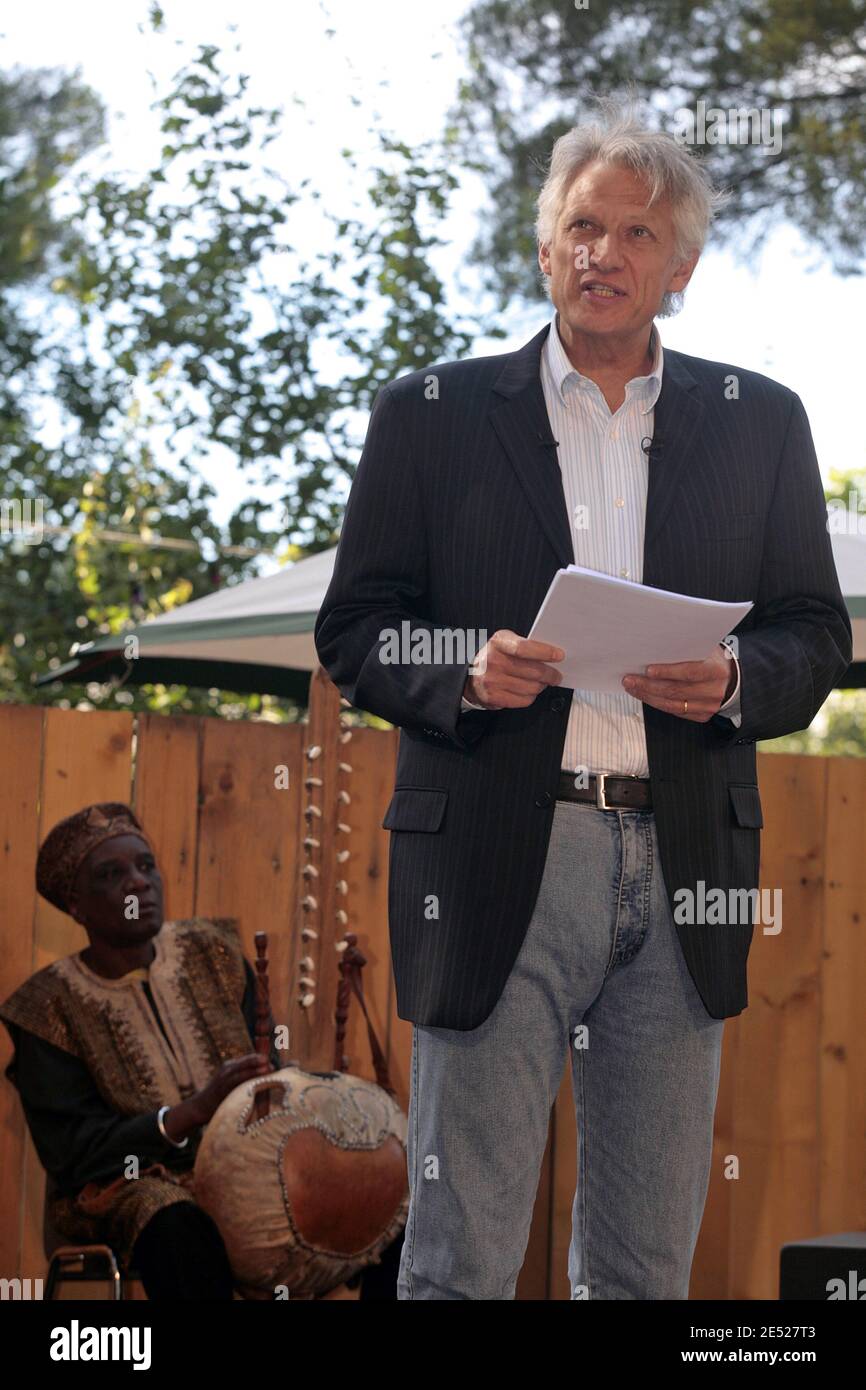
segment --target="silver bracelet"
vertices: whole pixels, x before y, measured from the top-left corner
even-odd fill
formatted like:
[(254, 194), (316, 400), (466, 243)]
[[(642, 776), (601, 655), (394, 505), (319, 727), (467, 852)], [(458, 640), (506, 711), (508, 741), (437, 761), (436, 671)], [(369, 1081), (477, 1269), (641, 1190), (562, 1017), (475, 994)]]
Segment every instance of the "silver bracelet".
[(157, 1121), (158, 1127), (164, 1139), (173, 1146), (181, 1149), (186, 1147), (189, 1141), (188, 1136), (181, 1141), (174, 1141), (168, 1134), (164, 1126), (163, 1117), (170, 1108), (168, 1105), (164, 1105), (158, 1110), (157, 1117)]

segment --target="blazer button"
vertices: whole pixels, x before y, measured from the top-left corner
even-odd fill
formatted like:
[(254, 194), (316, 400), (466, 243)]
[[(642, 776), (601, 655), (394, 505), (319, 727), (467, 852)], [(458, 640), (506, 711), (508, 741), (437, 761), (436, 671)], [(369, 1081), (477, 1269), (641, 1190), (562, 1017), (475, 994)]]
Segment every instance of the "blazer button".
[(540, 808), (545, 808), (551, 804), (552, 798), (550, 794), (546, 792), (543, 792), (536, 796), (534, 804)]
[(565, 699), (561, 696), (557, 696), (551, 700), (549, 708), (554, 712), (561, 712), (565, 707)]

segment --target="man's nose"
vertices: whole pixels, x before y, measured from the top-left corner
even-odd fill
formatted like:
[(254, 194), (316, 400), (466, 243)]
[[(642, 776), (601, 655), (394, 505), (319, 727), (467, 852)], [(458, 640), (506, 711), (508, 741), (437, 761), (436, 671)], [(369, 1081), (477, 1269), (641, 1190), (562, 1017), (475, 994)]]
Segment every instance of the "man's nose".
[(139, 891), (149, 886), (149, 879), (145, 872), (139, 868), (135, 867), (130, 870), (127, 883), (127, 887), (132, 891)]
[(599, 269), (615, 269), (621, 265), (621, 253), (617, 237), (608, 233), (594, 239), (590, 249), (590, 262), (593, 267)]

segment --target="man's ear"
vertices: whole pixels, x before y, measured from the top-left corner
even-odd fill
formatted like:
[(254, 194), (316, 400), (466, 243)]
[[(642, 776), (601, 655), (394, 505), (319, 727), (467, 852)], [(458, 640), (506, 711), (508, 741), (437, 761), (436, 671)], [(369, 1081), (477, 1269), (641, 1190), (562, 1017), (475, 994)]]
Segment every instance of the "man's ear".
[(539, 244), (538, 255), (538, 263), (541, 270), (544, 274), (549, 276), (551, 272), (550, 267), (550, 255), (549, 248), (545, 243)]
[(683, 291), (689, 283), (700, 256), (699, 251), (679, 264), (668, 286), (668, 292), (675, 293)]

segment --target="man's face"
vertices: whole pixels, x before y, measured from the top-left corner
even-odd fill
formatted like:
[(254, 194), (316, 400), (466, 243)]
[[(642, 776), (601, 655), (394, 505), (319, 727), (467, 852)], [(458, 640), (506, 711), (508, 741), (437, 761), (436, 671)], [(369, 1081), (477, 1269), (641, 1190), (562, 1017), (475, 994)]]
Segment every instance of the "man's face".
[(153, 853), (147, 843), (134, 833), (111, 838), (91, 851), (79, 867), (69, 905), (92, 939), (102, 939), (107, 946), (119, 947), (145, 942), (158, 933), (163, 923), (163, 884)]
[[(613, 346), (643, 336), (659, 310), (664, 293), (685, 289), (699, 256), (684, 261), (674, 255), (675, 238), (671, 206), (667, 199), (648, 206), (649, 190), (644, 181), (626, 168), (593, 163), (578, 171), (563, 201), (552, 244), (539, 248), (539, 266), (550, 278), (551, 297), (567, 333), (589, 335)], [(598, 286), (608, 286), (617, 293), (606, 292)]]

